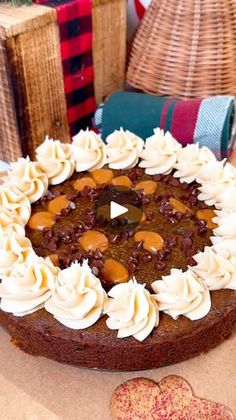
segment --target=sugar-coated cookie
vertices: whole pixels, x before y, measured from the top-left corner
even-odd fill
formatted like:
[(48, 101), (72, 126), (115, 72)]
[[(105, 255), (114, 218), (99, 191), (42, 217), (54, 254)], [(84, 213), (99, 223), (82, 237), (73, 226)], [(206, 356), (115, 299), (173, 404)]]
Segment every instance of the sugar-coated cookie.
[(233, 420), (234, 416), (231, 410), (222, 404), (195, 397), (189, 384), (183, 378), (176, 376), (169, 376), (164, 378), (158, 383), (148, 379), (142, 378), (136, 378), (128, 381), (120, 385), (113, 393), (110, 404), (111, 416), (111, 420), (192, 420)]

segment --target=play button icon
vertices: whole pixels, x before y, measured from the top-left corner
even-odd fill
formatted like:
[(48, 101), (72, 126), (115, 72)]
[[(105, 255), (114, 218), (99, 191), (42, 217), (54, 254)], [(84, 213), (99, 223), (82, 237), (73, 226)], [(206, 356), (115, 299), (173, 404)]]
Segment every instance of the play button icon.
[(138, 193), (130, 188), (122, 186), (108, 186), (108, 188), (99, 195), (95, 203), (96, 221), (100, 227), (113, 233), (123, 232), (133, 230), (140, 222), (143, 216), (142, 205), (141, 199)]
[(113, 219), (126, 213), (129, 211), (128, 208), (125, 207), (113, 201), (111, 201), (110, 206), (110, 219)]

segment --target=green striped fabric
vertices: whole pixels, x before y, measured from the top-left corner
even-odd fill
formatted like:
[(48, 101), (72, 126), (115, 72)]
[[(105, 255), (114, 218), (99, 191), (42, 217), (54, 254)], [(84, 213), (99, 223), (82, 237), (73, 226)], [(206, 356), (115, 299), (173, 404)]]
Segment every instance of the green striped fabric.
[(17, 6), (24, 4), (28, 5), (32, 5), (32, 0), (11, 0), (12, 4), (12, 5)]

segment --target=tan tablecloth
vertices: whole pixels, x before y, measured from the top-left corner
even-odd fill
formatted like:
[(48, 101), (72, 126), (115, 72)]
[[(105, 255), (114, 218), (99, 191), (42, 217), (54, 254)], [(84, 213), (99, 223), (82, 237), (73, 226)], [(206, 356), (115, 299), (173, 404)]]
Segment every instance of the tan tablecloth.
[(158, 381), (169, 374), (176, 374), (185, 378), (192, 386), (197, 396), (207, 398), (228, 405), (236, 415), (236, 332), (226, 341), (208, 353), (182, 363), (164, 368), (140, 372), (107, 372), (82, 369), (60, 364), (43, 358), (27, 355), (10, 343), (8, 334), (0, 328), (0, 419), (9, 420), (54, 420), (58, 419), (73, 420), (109, 420), (109, 401), (112, 393), (116, 386), (131, 378), (142, 376)]

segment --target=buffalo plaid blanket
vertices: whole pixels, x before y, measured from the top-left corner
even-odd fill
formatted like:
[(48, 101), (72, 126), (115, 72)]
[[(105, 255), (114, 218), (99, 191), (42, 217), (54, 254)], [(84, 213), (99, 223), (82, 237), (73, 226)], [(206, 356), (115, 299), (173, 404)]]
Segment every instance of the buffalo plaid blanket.
[(61, 55), (64, 79), (64, 84), (67, 106), (68, 121), (70, 126), (71, 135), (74, 135), (81, 129), (91, 125), (91, 120), (96, 107), (95, 101), (93, 79), (94, 81), (92, 55), (92, 28), (91, 5), (90, 0), (34, 0), (35, 3), (55, 8), (57, 12), (57, 18), (59, 27)]

